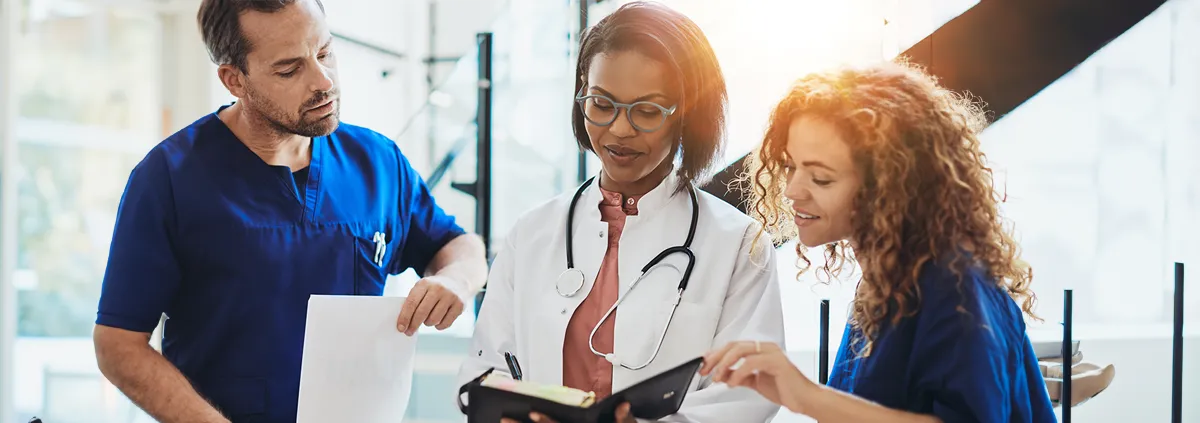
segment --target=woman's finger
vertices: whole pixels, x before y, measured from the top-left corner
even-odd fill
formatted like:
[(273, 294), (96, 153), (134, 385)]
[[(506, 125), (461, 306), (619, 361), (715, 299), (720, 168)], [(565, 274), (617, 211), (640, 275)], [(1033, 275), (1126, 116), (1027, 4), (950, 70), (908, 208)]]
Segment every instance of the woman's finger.
[(770, 356), (763, 354), (747, 356), (738, 369), (732, 371), (727, 377), (724, 383), (730, 386), (747, 386), (750, 382), (754, 382), (754, 378), (758, 375), (765, 374), (773, 374), (773, 370), (771, 369)]
[(534, 422), (539, 423), (557, 423), (557, 421), (537, 412), (531, 412), (530, 417)]
[(715, 365), (720, 358), (727, 354), (729, 350), (737, 345), (737, 342), (730, 342), (717, 349), (712, 351), (705, 355), (702, 366), (699, 373), (703, 376), (707, 376), (715, 367)]
[(728, 376), (731, 370), (730, 368), (734, 366), (742, 359), (754, 353), (755, 350), (753, 345), (740, 344), (730, 349), (730, 350), (716, 362), (712, 375), (713, 380), (719, 382), (723, 382)]
[(617, 422), (625, 422), (636, 421), (631, 414), (631, 406), (627, 401), (618, 406), (616, 412)]

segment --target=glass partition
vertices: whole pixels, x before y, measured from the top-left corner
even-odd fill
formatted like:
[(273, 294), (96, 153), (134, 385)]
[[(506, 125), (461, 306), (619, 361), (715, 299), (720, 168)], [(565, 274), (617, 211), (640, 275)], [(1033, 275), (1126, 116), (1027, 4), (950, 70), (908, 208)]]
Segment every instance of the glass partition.
[[(570, 114), (573, 103), (573, 43), (579, 7), (571, 2), (549, 2), (537, 0), (511, 0), (486, 30), (492, 33), (491, 115), (491, 252), (500, 249), (510, 228), (524, 212), (575, 185), (577, 147), (571, 134)], [(476, 230), (476, 202), (473, 196), (453, 188), (453, 183), (469, 183), (477, 181), (476, 119), (479, 89), (478, 45), (459, 59), (445, 81), (431, 93), (426, 103), (405, 124), (396, 141), (430, 185), (437, 201), (469, 231)], [(406, 418), (424, 422), (458, 422), (463, 418), (451, 400), (457, 389), (455, 378), (473, 328), (475, 307), (469, 307), (451, 329), (441, 332), (423, 330), (414, 383), (422, 388), (414, 391)], [(403, 293), (417, 277), (403, 274), (390, 290)]]
[[(1015, 221), (1024, 257), (1033, 265), (1043, 324), (1030, 326), (1033, 337), (1046, 340), (1060, 339), (1064, 288), (1074, 290), (1074, 337), (1079, 339), (1084, 360), (1099, 365), (1113, 364), (1118, 372), (1112, 387), (1091, 401), (1073, 409), (1072, 419), (1091, 422), (1169, 421), (1170, 404), (1173, 262), (1183, 261), (1195, 268), (1200, 262), (1200, 167), (1195, 159), (1200, 155), (1200, 106), (1200, 40), (1200, 5), (1190, 1), (1168, 1), (1165, 5), (987, 130), (983, 143), (1009, 195), (1002, 210)], [(1184, 350), (1191, 362), (1186, 395), (1194, 405), (1197, 393), (1195, 365), (1200, 355)], [(1191, 345), (1199, 334), (1200, 315), (1188, 314), (1185, 335)], [(1200, 292), (1186, 290), (1186, 306), (1195, 311), (1200, 303)]]
[(476, 141), (475, 122), (478, 92), (478, 47), (473, 47), (457, 63), (444, 82), (431, 93), (428, 100), (415, 115), (408, 118), (402, 131), (395, 139), (401, 149), (419, 173), (428, 180), (439, 205), (455, 216), (459, 224), (468, 231), (475, 231), (475, 203), (473, 197), (451, 187), (452, 182), (468, 183), (475, 181), (475, 145)]
[(17, 168), (17, 264), (12, 278), (17, 294), (17, 335), (14, 346), (14, 375), (1, 375), (13, 378), (15, 409), (20, 423), (35, 415), (52, 422), (95, 422), (124, 421), (137, 413), (97, 370), (91, 336), (98, 296), (117, 206), (130, 170), (163, 134), (161, 55), (163, 34), (159, 15), (153, 11), (70, 1), (38, 0), (25, 3), (22, 27), (17, 32), (15, 71)]
[[(575, 184), (576, 146), (570, 127), (570, 113), (573, 106), (573, 33), (578, 11), (568, 2), (549, 2), (530, 0), (512, 0), (487, 30), (493, 34), (491, 87), (492, 195), (491, 247), (493, 251), (500, 246), (508, 230), (524, 212)], [(445, 83), (435, 89), (422, 109), (410, 119), (397, 141), (405, 151), (425, 151), (426, 162), (416, 167), (428, 178), (434, 176), (434, 191), (440, 203), (454, 214), (465, 229), (474, 230), (475, 208), (473, 197), (452, 188), (451, 182), (467, 183), (476, 181), (476, 114), (478, 90), (477, 50), (472, 49), (458, 62)], [(448, 168), (440, 169), (448, 154), (454, 157)]]
[(522, 214), (552, 197), (575, 187), (578, 147), (571, 130), (571, 112), (574, 105), (574, 33), (577, 29), (578, 7), (568, 1), (514, 0), (494, 28), (493, 77), (494, 91), (492, 139), (492, 250), (501, 248), (508, 231)]

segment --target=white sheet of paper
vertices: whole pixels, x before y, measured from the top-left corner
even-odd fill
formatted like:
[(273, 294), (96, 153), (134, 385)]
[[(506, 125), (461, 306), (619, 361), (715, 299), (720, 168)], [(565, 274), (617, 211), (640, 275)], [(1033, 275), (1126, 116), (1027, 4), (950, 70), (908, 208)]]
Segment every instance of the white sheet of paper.
[(403, 420), (410, 397), (417, 338), (397, 331), (396, 322), (405, 298), (401, 297), (311, 295), (308, 307), (300, 383), (297, 423), (353, 422), (360, 423), (394, 423)]

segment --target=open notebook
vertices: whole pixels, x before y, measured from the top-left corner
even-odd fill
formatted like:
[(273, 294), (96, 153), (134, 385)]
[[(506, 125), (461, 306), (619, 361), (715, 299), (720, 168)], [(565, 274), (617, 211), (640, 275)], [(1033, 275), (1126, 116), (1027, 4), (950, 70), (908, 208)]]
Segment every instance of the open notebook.
[[(468, 423), (496, 423), (505, 417), (524, 422), (531, 422), (528, 416), (531, 411), (542, 413), (562, 423), (614, 423), (616, 409), (622, 402), (629, 402), (634, 417), (655, 420), (677, 413), (704, 359), (699, 357), (618, 392), (597, 402), (593, 393), (562, 386), (553, 386), (524, 381), (515, 381), (504, 375), (487, 372), (460, 388), (459, 407), (468, 418)], [(467, 404), (462, 403), (462, 394), (467, 394)]]

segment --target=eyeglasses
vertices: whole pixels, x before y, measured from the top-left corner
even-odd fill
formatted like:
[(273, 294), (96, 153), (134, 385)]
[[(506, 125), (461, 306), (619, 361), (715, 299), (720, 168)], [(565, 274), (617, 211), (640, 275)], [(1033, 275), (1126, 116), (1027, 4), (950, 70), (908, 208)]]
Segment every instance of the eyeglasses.
[(636, 102), (631, 104), (619, 103), (604, 95), (581, 95), (576, 97), (577, 102), (583, 110), (583, 115), (588, 122), (600, 126), (608, 126), (615, 122), (620, 110), (624, 108), (626, 116), (632, 127), (641, 132), (652, 132), (658, 130), (665, 124), (668, 117), (675, 113), (677, 106), (668, 108), (653, 102), (647, 101)]

